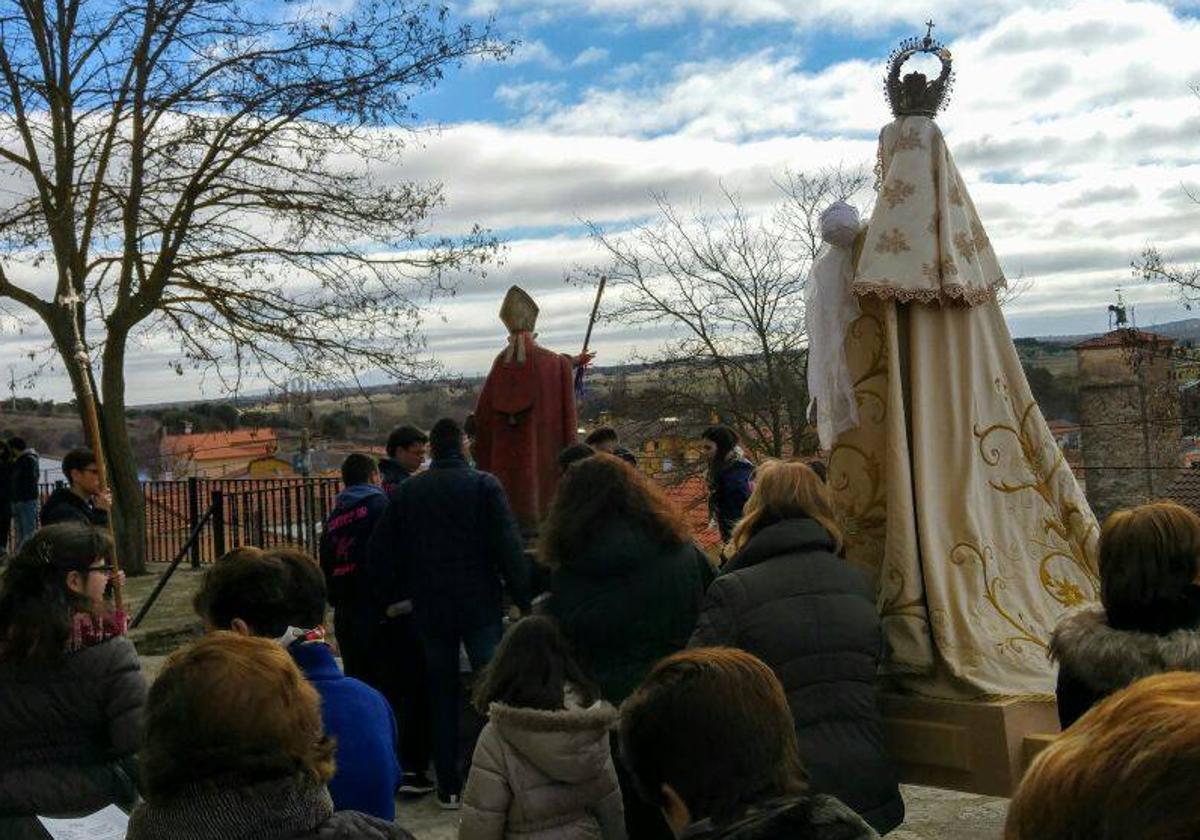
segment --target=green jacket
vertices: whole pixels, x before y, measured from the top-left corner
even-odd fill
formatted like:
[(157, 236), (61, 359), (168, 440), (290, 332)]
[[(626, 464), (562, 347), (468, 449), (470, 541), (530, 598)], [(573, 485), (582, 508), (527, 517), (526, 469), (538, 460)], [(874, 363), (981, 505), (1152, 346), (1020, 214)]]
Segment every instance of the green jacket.
[(553, 574), (551, 588), (550, 610), (573, 645), (574, 651), (599, 687), (604, 699), (617, 706), (629, 695), (658, 660), (685, 647), (695, 625), (704, 593), (714, 574), (706, 556), (693, 544), (661, 546), (624, 523), (614, 523)]

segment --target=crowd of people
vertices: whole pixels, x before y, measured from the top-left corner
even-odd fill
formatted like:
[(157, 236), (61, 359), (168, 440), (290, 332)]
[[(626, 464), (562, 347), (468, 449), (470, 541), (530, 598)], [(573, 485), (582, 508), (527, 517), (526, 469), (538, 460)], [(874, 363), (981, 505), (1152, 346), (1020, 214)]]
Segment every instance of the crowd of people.
[[(68, 480), (3, 567), (0, 604), (0, 838), (42, 837), (35, 816), (74, 816), (114, 803), (130, 813), (131, 840), (297, 840), (410, 838), (396, 822), (397, 806), (427, 794), (459, 814), (462, 839), (632, 838), (857, 840), (884, 835), (903, 823), (905, 810), (876, 698), (884, 642), (873, 594), (863, 574), (841, 558), (844, 541), (821, 470), (795, 459), (750, 464), (727, 427), (705, 430), (712, 525), (724, 539), (720, 557), (700, 550), (681, 511), (637, 466), (612, 429), (600, 429), (559, 457), (560, 479), (534, 544), (523, 534), (499, 481), (474, 465), (470, 436), (458, 421), (443, 418), (427, 432), (404, 425), (388, 436), (385, 459), (350, 454), (315, 558), (295, 549), (236, 548), (210, 566), (192, 603), (206, 635), (171, 655), (149, 687), (121, 615), (105, 599), (116, 572), (94, 455), (78, 449), (63, 459)], [(1200, 817), (1185, 790), (1199, 775), (1200, 625), (1200, 517), (1177, 504), (1155, 503), (1115, 513), (1103, 525), (1100, 544), (1101, 605), (1070, 614), (1057, 628), (1050, 651), (1059, 665), (1058, 701), (1064, 732), (1034, 762), (1012, 801), (1006, 833), (1015, 840), (1103, 837), (1200, 837)]]
[(40, 467), (38, 454), (21, 436), (13, 436), (6, 439), (0, 438), (0, 554), (10, 543), (10, 536), (14, 535), (18, 547), (30, 538), (38, 526), (38, 510)]

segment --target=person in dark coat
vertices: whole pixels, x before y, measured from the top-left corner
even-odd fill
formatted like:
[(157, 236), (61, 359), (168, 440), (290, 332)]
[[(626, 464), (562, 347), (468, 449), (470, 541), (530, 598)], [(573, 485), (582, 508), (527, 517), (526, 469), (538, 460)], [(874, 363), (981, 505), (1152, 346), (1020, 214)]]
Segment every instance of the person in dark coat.
[[(632, 467), (615, 456), (599, 453), (568, 466), (546, 521), (539, 546), (539, 561), (552, 571), (548, 612), (557, 620), (581, 662), (610, 704), (619, 705), (659, 659), (684, 647), (694, 627), (706, 585), (713, 579), (712, 566), (692, 541), (689, 526), (664, 492)], [(632, 787), (622, 778), (628, 836), (647, 839), (670, 836), (660, 816), (632, 794)], [(624, 767), (618, 762), (618, 773), (624, 775)]]
[(798, 738), (800, 755), (815, 791), (831, 794), (855, 810), (882, 835), (899, 825), (905, 816), (896, 771), (884, 748), (881, 714), (876, 701), (876, 672), (882, 652), (882, 634), (871, 589), (861, 572), (837, 556), (841, 542), (827, 488), (808, 466), (799, 462), (770, 461), (760, 467), (755, 488), (730, 542), (736, 553), (709, 589), (691, 646), (735, 646), (761, 657), (782, 681)]
[(587, 435), (584, 442), (594, 450), (617, 456), (636, 468), (638, 459), (631, 451), (620, 445), (619, 434), (611, 427), (606, 426), (595, 429)]
[(738, 445), (739, 439), (735, 431), (725, 426), (717, 425), (706, 429), (701, 436), (709, 462), (707, 474), (710, 519), (716, 523), (723, 543), (729, 542), (734, 527), (742, 515), (744, 506), (751, 494), (754, 465), (743, 456)]
[(8, 553), (13, 513), (12, 507), (13, 491), (13, 466), (14, 456), (11, 448), (6, 440), (0, 438), (0, 556)]
[(371, 533), (386, 507), (388, 499), (380, 486), (380, 472), (370, 456), (355, 453), (347, 456), (341, 467), (343, 490), (336, 496), (334, 506), (324, 524), (319, 546), (320, 565), (325, 578), (329, 601), (334, 610), (334, 624), (338, 645), (347, 675), (370, 681), (372, 637), (381, 615), (367, 581), (367, 548)]
[(400, 766), (396, 756), (397, 726), (391, 709), (382, 694), (365, 683), (343, 674), (323, 636), (326, 596), (322, 573), (311, 557), (296, 549), (254, 550), (243, 548), (222, 558), (207, 572), (193, 604), (208, 628), (273, 639), (286, 650), (321, 697), (321, 720), (325, 733), (337, 742), (337, 769), (326, 782), (336, 810), (357, 810), (389, 821), (395, 817), (395, 793), (400, 781)]
[(389, 821), (351, 810), (336, 811), (325, 784), (333, 776), (335, 744), (322, 730), (320, 696), (280, 644), (264, 638), (217, 631), (171, 656), (148, 694), (146, 745), (141, 755), (145, 800), (131, 813), (127, 840), (226, 840), (233, 837), (260, 840), (411, 840), (411, 834)]
[(410, 600), (413, 619), (424, 651), (428, 678), (434, 760), (440, 805), (451, 810), (461, 807), (461, 774), (458, 767), (458, 740), (460, 703), (459, 648), (464, 645), (473, 670), (478, 672), (491, 658), (501, 637), (504, 587), (522, 614), (530, 610), (529, 569), (516, 523), (500, 483), (491, 474), (474, 469), (466, 462), (463, 431), (457, 422), (447, 417), (437, 422), (429, 434), (433, 458), (430, 469), (403, 482), (394, 493), (369, 542), (369, 580), (381, 607), (394, 606)]
[(134, 647), (124, 635), (124, 615), (106, 610), (103, 593), (112, 577), (113, 542), (107, 533), (90, 526), (65, 523), (43, 528), (8, 561), (0, 587), (0, 838), (33, 836), (33, 815), (64, 816), (86, 813), (114, 804), (131, 808), (137, 793), (132, 756), (142, 745), (146, 687)]
[(111, 496), (109, 491), (102, 491), (96, 457), (90, 448), (76, 448), (67, 453), (62, 462), (62, 470), (68, 481), (68, 486), (56, 488), (49, 496), (40, 513), (42, 526), (67, 521), (74, 521), (100, 527), (108, 527)]
[(710, 564), (694, 544), (687, 523), (663, 491), (617, 457), (600, 453), (575, 463), (567, 469), (546, 522), (539, 547), (539, 561), (553, 571), (549, 609), (598, 684), (604, 699), (617, 706), (632, 690), (658, 659), (684, 647), (695, 625), (704, 591), (713, 576)]
[(766, 663), (739, 649), (717, 647), (695, 649), (677, 653), (659, 663), (621, 707), (620, 744), (638, 794), (660, 809), (676, 838), (711, 840), (873, 840), (879, 835), (858, 815), (835, 797), (811, 791), (799, 753), (789, 708), (780, 683)]
[(28, 446), (23, 438), (15, 436), (8, 441), (14, 456), (12, 478), (13, 485), (12, 504), (17, 546), (19, 547), (32, 536), (38, 525), (37, 513), (39, 490), (40, 467), (38, 453)]
[[(411, 614), (390, 614), (377, 603), (368, 580), (368, 544), (372, 533), (387, 506), (388, 498), (380, 487), (380, 474), (373, 459), (356, 453), (347, 457), (342, 466), (343, 491), (336, 497), (334, 510), (329, 514), (320, 544), (320, 559), (334, 613), (335, 631), (346, 674), (370, 684), (386, 696), (400, 725), (400, 758), (404, 772), (399, 792), (408, 795), (425, 795), (435, 788), (426, 774), (431, 755), (428, 689), (424, 656)], [(396, 454), (416, 461), (418, 448), (423, 459), (426, 437), (410, 427), (401, 427), (393, 434)], [(420, 435), (407, 445), (404, 441), (414, 433)], [(394, 487), (405, 480), (393, 474)]]
[(428, 446), (428, 436), (415, 426), (404, 425), (396, 427), (389, 435), (385, 447), (387, 456), (378, 461), (382, 488), (385, 495), (389, 497), (401, 483), (419, 471), (426, 457)]
[(1050, 654), (1059, 664), (1057, 695), (1060, 722), (1064, 730), (1104, 697), (1144, 677), (1167, 671), (1200, 671), (1200, 559), (1200, 516), (1173, 502), (1158, 502), (1112, 513), (1103, 524), (1099, 547), (1101, 606), (1084, 609), (1062, 619), (1052, 634)]

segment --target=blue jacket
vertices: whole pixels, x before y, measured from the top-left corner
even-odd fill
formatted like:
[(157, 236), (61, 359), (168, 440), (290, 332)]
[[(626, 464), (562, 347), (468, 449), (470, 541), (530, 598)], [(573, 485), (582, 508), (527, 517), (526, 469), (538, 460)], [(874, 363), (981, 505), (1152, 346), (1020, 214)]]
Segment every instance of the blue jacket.
[(466, 632), (502, 620), (502, 578), (514, 602), (523, 609), (529, 609), (529, 569), (517, 526), (500, 482), (491, 474), (474, 469), (459, 455), (436, 457), (429, 469), (399, 484), (371, 538), (369, 572), (372, 592), (380, 604), (385, 605), (409, 598), (413, 599), (414, 618), (419, 628), (436, 633)]
[(334, 507), (326, 520), (319, 547), (320, 564), (326, 580), (329, 601), (336, 612), (346, 610), (365, 623), (375, 616), (375, 608), (366, 581), (367, 552), (370, 535), (387, 506), (388, 499), (381, 488), (371, 484), (356, 484), (346, 488), (336, 496)]
[(710, 485), (710, 513), (717, 521), (723, 543), (728, 542), (734, 527), (742, 516), (744, 507), (752, 492), (751, 481), (755, 466), (745, 458), (737, 457), (729, 460), (722, 466), (716, 480), (715, 486)]
[(336, 773), (327, 785), (336, 811), (355, 810), (390, 821), (395, 817), (395, 792), (401, 780), (401, 770), (397, 756), (397, 727), (390, 705), (379, 692), (358, 680), (344, 676), (327, 644), (298, 642), (288, 647), (289, 653), (320, 695), (325, 733), (336, 740)]

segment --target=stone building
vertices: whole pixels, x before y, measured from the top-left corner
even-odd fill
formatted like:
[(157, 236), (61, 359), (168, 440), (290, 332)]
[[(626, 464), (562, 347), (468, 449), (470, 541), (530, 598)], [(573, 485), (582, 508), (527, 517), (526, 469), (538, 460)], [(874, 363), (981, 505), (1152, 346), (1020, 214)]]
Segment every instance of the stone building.
[(1167, 496), (1179, 470), (1182, 429), (1179, 392), (1173, 364), (1173, 340), (1160, 335), (1124, 327), (1074, 345), (1078, 364), (1082, 455), (1087, 497), (1099, 521), (1113, 511)]

